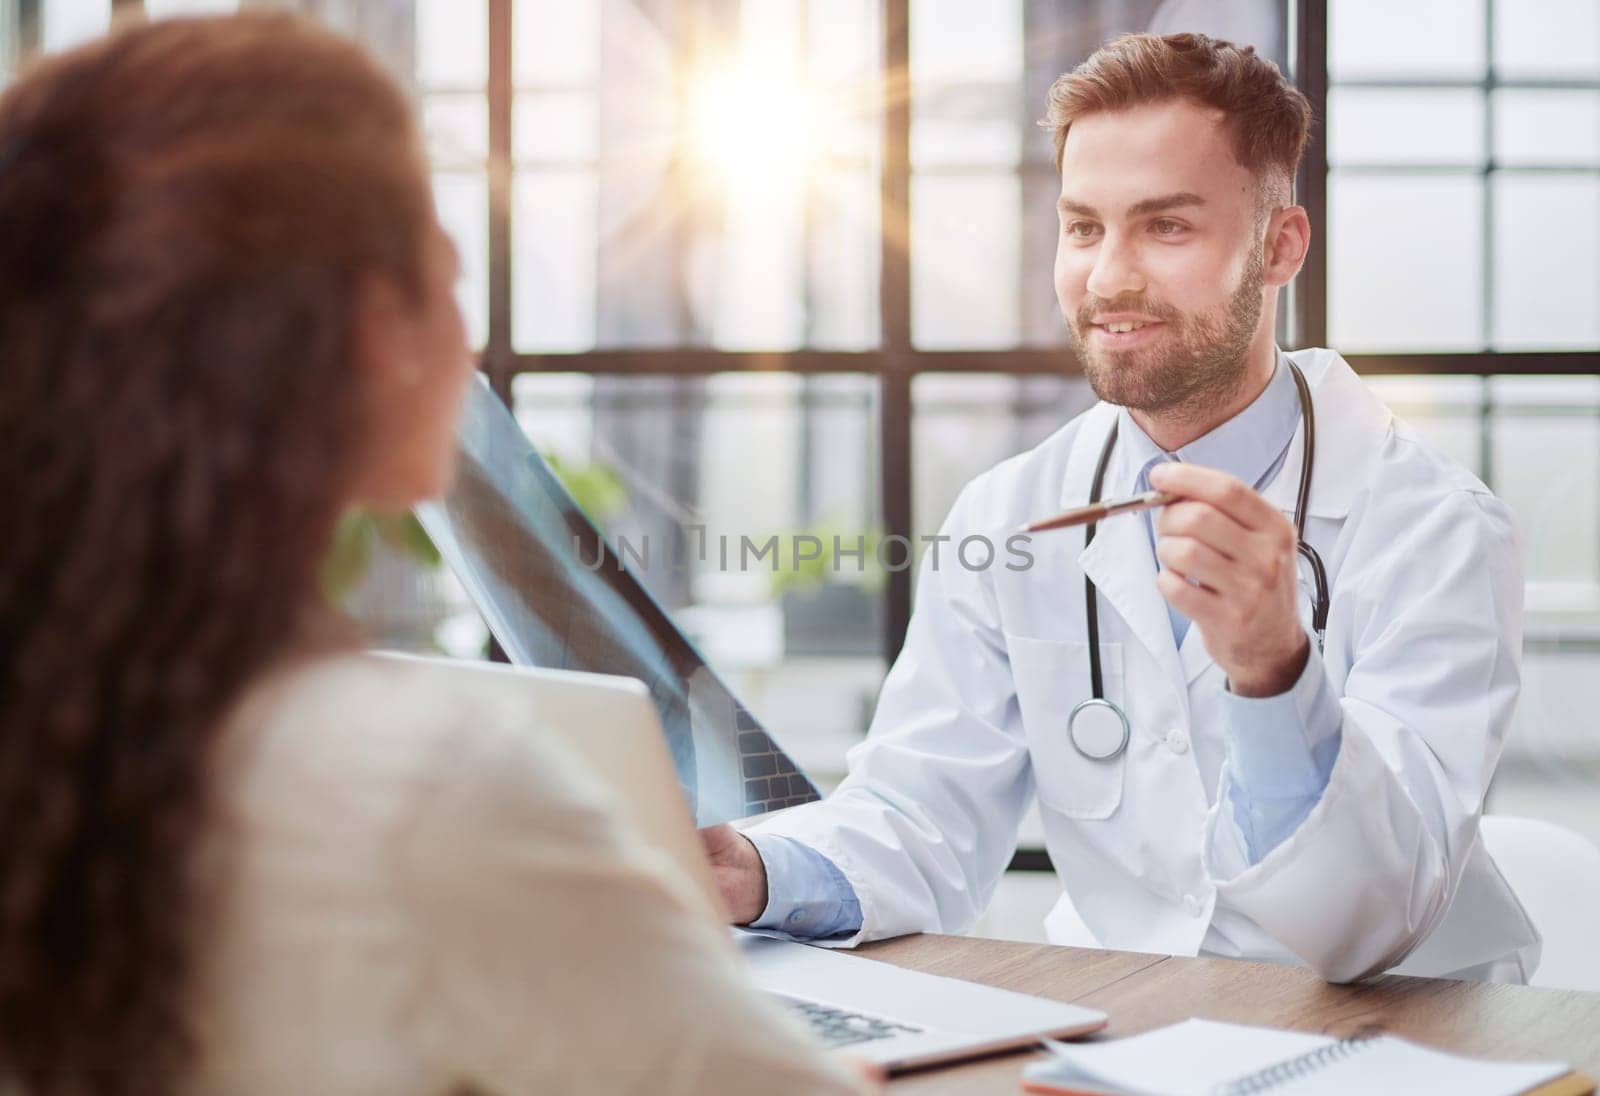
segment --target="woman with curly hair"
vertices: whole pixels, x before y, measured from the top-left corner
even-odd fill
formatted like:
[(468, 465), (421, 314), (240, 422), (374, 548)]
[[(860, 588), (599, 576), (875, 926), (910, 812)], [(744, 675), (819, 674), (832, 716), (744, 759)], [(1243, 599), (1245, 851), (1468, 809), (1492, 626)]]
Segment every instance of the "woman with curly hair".
[(359, 48), (294, 17), (259, 15), (142, 25), (37, 65), (0, 98), (0, 646), (0, 1090), (48, 1096), (71, 1094), (714, 1091), (849, 1092), (856, 1087), (743, 982), (721, 935), (606, 811), (604, 795), (521, 714), (420, 685), (409, 670), (356, 658), (352, 634), (319, 607), (317, 572), (339, 514), (353, 504), (399, 510), (448, 486), (456, 415), (472, 368), (452, 290), (457, 259), (435, 220), (418, 133), (406, 97)]

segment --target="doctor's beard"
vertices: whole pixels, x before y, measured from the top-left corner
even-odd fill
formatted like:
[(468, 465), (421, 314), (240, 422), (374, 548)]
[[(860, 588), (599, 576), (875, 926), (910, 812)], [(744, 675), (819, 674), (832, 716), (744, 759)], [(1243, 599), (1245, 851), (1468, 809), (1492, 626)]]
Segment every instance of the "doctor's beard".
[[(1199, 417), (1209, 408), (1231, 399), (1245, 380), (1245, 356), (1261, 317), (1264, 247), (1258, 244), (1252, 251), (1238, 286), (1227, 301), (1202, 314), (1187, 314), (1142, 294), (1126, 296), (1110, 301), (1090, 297), (1066, 326), (1092, 388), (1101, 401), (1157, 415), (1188, 407)], [(1089, 327), (1097, 316), (1115, 312), (1136, 312), (1161, 321), (1168, 327), (1157, 346), (1106, 351), (1093, 347)]]

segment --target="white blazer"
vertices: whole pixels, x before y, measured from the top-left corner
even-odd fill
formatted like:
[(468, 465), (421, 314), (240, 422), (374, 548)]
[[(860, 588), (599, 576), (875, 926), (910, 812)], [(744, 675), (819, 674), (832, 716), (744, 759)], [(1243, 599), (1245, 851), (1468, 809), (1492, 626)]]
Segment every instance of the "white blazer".
[(748, 982), (724, 927), (661, 853), (642, 843), (616, 810), (609, 790), (557, 741), (540, 734), (539, 715), (510, 697), (482, 695), (400, 662), (328, 656), (304, 662), (258, 681), (230, 718), (217, 750), (208, 827), (195, 857), (194, 880), (199, 908), (186, 1006), (199, 1046), (186, 1093), (233, 1096), (303, 1093), (333, 1096), (421, 1096), (447, 1092), (641, 1094), (760, 1091), (810, 1096), (859, 1095), (863, 1086)]
[[(920, 931), (965, 932), (984, 909), (1015, 847), (1019, 821), (1037, 794), (1049, 852), (1065, 891), (1045, 925), (1053, 942), (1186, 955), (1205, 953), (1304, 963), (1334, 982), (1388, 970), (1526, 981), (1537, 962), (1539, 936), (1477, 837), (1480, 811), (1518, 697), (1523, 575), (1514, 523), (1506, 505), (1391, 415), (1336, 353), (1318, 348), (1289, 354), (1308, 377), (1318, 426), (1306, 536), (1325, 560), (1332, 589), (1323, 663), (1342, 708), (1342, 741), (1327, 791), (1299, 829), (1252, 867), (1230, 810), (1219, 808), (1227, 782), (1220, 700), (1225, 676), (1208, 655), (1198, 625), (1176, 649), (1142, 520), (1104, 522), (1087, 551), (1080, 530), (1033, 537), (1031, 569), (1008, 571), (1003, 549), (989, 569), (969, 571), (944, 552), (936, 572), (925, 555), (905, 647), (886, 680), (868, 739), (849, 754), (850, 776), (830, 799), (780, 814), (762, 828), (804, 840), (833, 860), (857, 890), (864, 927), (844, 944)], [(1094, 466), (1117, 409), (1100, 403), (1037, 447), (984, 473), (962, 491), (941, 531), (954, 539), (981, 533), (1000, 546), (1022, 522), (1086, 502)], [(1112, 763), (1083, 758), (1068, 739), (1067, 713), (1090, 693), (1084, 610), (1084, 573), (1098, 585), (1105, 690), (1132, 722), (1130, 747)], [(1304, 454), (1298, 430), (1282, 468), (1262, 494), (1290, 514)]]

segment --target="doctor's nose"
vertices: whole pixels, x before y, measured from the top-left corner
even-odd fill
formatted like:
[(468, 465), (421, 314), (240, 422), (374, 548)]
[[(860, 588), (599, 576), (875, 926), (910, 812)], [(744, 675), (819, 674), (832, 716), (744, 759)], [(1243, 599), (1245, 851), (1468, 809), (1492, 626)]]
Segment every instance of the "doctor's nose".
[(1119, 244), (1108, 237), (1099, 248), (1085, 287), (1092, 296), (1109, 301), (1125, 294), (1144, 292), (1145, 280), (1139, 270), (1132, 248)]

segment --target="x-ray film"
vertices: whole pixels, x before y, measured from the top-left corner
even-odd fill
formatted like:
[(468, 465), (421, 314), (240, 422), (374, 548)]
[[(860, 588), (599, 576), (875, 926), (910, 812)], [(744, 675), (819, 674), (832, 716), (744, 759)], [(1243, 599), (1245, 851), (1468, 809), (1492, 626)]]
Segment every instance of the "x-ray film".
[(446, 499), (418, 507), (419, 520), (474, 601), (497, 641), (515, 664), (632, 676), (646, 684), (658, 709), (680, 780), (699, 827), (816, 800), (819, 792), (708, 665), (604, 539), (530, 443), (506, 407), (481, 379), (470, 390), (458, 438), (459, 463), (456, 484)]

